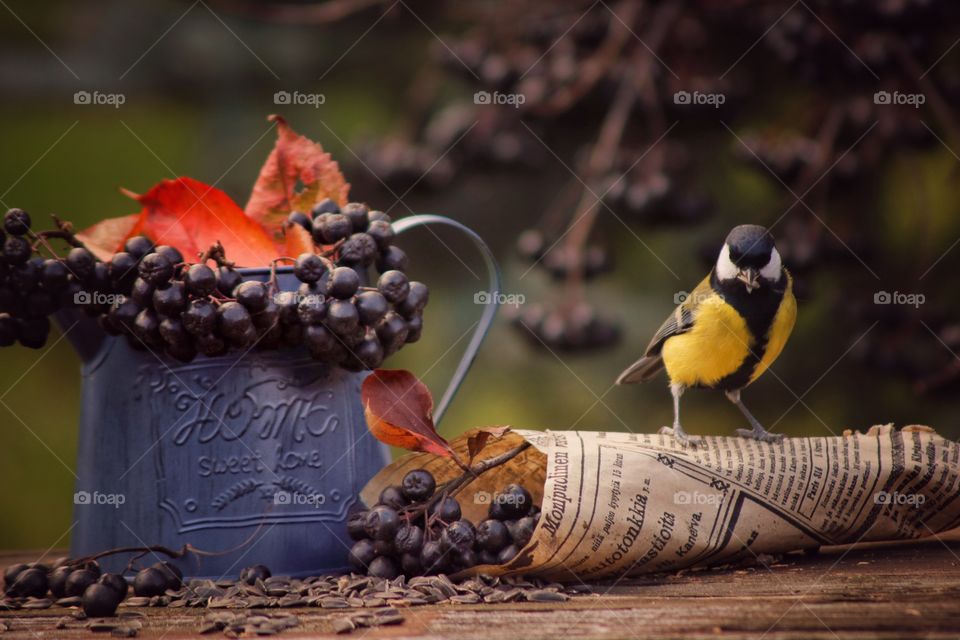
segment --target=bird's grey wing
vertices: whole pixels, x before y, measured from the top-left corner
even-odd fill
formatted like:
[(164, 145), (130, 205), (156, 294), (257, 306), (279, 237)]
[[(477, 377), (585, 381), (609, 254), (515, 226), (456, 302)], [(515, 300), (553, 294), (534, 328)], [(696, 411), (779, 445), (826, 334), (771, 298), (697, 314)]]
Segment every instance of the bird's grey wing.
[(670, 337), (687, 332), (693, 327), (696, 309), (700, 303), (711, 291), (708, 277), (684, 300), (664, 322), (654, 335), (641, 358), (621, 373), (616, 382), (618, 384), (626, 384), (638, 382), (644, 382), (654, 377), (663, 366), (661, 353), (664, 342)]

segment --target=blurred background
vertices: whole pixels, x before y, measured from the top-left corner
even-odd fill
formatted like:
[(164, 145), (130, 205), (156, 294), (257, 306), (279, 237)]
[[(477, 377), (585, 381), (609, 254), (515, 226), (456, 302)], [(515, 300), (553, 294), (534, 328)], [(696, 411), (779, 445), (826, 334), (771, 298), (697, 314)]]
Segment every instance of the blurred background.
[[(928, 424), (950, 439), (960, 436), (955, 397), (960, 387), (960, 298), (955, 280), (960, 264), (958, 199), (960, 7), (944, 0), (864, 0), (777, 2), (429, 2), (417, 0), (335, 0), (313, 3), (142, 0), (83, 2), (5, 0), (0, 19), (0, 201), (27, 209), (39, 222), (52, 212), (80, 226), (139, 210), (118, 188), (142, 192), (161, 179), (184, 174), (221, 187), (242, 205), (276, 137), (266, 115), (281, 112), (296, 129), (332, 151), (352, 185), (351, 197), (399, 218), (412, 212), (446, 214), (474, 228), (492, 245), (505, 270), (507, 303), (442, 427), (446, 436), (489, 423), (529, 428), (655, 431), (673, 415), (665, 380), (644, 386), (612, 387), (616, 375), (639, 355), (665, 316), (707, 272), (731, 226), (747, 222), (769, 226), (795, 276), (801, 313), (793, 337), (773, 369), (743, 395), (766, 428), (791, 435), (826, 436), (879, 423)], [(79, 359), (57, 333), (40, 352), (12, 346), (0, 355), (0, 463), (6, 488), (0, 492), (0, 548), (64, 546), (68, 543), (80, 390)], [(387, 363), (419, 373), (438, 398), (482, 309), (474, 300), (486, 287), (479, 258), (465, 241), (442, 230), (412, 234), (398, 242), (412, 257), (411, 275), (433, 289), (423, 339)], [(741, 415), (720, 393), (700, 391), (684, 397), (684, 426), (694, 434), (733, 434)]]

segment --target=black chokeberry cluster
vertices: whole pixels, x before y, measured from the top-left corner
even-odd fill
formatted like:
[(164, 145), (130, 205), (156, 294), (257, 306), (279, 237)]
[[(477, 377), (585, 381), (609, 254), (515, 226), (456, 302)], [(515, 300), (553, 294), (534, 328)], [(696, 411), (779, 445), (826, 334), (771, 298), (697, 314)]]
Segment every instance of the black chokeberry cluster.
[(347, 525), (349, 534), (355, 542), (349, 553), (349, 562), (357, 572), (389, 579), (402, 575), (410, 576), (451, 573), (479, 565), (508, 563), (530, 541), (539, 519), (540, 513), (527, 490), (516, 484), (510, 484), (492, 498), (487, 519), (476, 525), (462, 517), (460, 502), (442, 491), (438, 492), (435, 478), (425, 469), (415, 469), (406, 474), (399, 486), (388, 486), (380, 494), (378, 504), (367, 510), (356, 511), (350, 515)]
[(34, 257), (31, 236), (31, 220), (27, 212), (20, 209), (10, 209), (4, 217), (3, 227), (0, 231), (0, 346), (8, 346), (18, 342), (25, 347), (41, 348), (45, 343), (51, 327), (47, 316), (59, 308), (61, 290), (68, 282), (68, 271), (61, 262)]
[[(129, 584), (121, 574), (103, 573), (97, 561), (76, 562), (63, 558), (51, 567), (38, 563), (10, 565), (4, 572), (5, 595), (9, 598), (41, 598), (49, 596), (56, 600), (67, 598), (75, 599), (72, 604), (79, 604), (89, 617), (106, 617), (114, 615), (119, 604), (128, 596)], [(164, 594), (169, 589), (179, 589), (182, 583), (182, 574), (178, 568), (169, 562), (159, 562), (138, 572), (133, 581), (134, 595), (150, 597)]]
[[(420, 338), (429, 291), (425, 284), (407, 279), (408, 256), (392, 243), (394, 235), (389, 216), (357, 202), (340, 207), (329, 198), (316, 205), (310, 215), (294, 211), (287, 222), (307, 228), (315, 242), (314, 251), (289, 259), (300, 286), (295, 291), (280, 291), (275, 269), (267, 282), (246, 280), (217, 244), (193, 263), (172, 246), (155, 245), (145, 236), (132, 237), (108, 262), (100, 261), (68, 231), (53, 232), (73, 245), (66, 257), (31, 257), (39, 244), (52, 253), (44, 234), (31, 234), (29, 216), (18, 208), (5, 215), (0, 270), (0, 347), (18, 342), (38, 349), (45, 343), (50, 327), (48, 316), (61, 308), (78, 307), (99, 320), (106, 333), (126, 336), (133, 349), (160, 351), (187, 363), (199, 354), (219, 357), (232, 349), (305, 347), (315, 359), (355, 371), (378, 368), (386, 357)], [(374, 268), (379, 276), (374, 283), (369, 279)]]

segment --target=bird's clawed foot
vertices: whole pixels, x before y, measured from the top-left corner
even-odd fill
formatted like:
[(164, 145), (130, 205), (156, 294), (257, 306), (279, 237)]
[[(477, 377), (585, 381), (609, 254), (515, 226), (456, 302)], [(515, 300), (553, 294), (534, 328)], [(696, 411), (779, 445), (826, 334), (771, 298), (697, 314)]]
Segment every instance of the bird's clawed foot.
[(772, 443), (778, 443), (783, 440), (785, 434), (777, 434), (768, 432), (758, 425), (751, 429), (737, 429), (737, 435), (741, 437), (752, 439), (763, 442)]
[(684, 446), (690, 446), (695, 447), (703, 443), (702, 437), (696, 436), (691, 436), (687, 434), (679, 423), (675, 423), (673, 427), (669, 427), (665, 426), (660, 429), (659, 433), (662, 435), (672, 436)]

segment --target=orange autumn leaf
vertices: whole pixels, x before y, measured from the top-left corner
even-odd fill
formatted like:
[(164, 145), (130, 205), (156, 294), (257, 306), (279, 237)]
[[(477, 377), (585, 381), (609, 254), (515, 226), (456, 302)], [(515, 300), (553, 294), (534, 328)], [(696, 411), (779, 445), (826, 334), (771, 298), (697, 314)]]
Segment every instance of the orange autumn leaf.
[(107, 219), (93, 225), (82, 231), (76, 233), (76, 237), (99, 259), (103, 261), (109, 261), (115, 253), (121, 251), (126, 240), (130, 237), (138, 233), (143, 216), (139, 214), (131, 214)]
[(282, 255), (296, 258), (301, 254), (307, 252), (314, 253), (313, 241), (310, 233), (300, 226), (292, 224), (284, 225), (284, 235)]
[(429, 390), (410, 371), (377, 369), (364, 380), (361, 389), (361, 395), (368, 427), (375, 437), (386, 444), (414, 451), (427, 452), (443, 456), (453, 457), (453, 452), (448, 442), (437, 433), (432, 417), (433, 403)]
[(283, 223), (292, 211), (309, 212), (315, 204), (328, 197), (341, 205), (346, 204), (349, 186), (340, 170), (339, 166), (319, 144), (295, 132), (281, 116), (273, 115), (268, 118), (277, 123), (277, 139), (274, 147), (261, 170), (245, 208), (246, 215), (273, 233), (277, 242), (281, 240)]
[(255, 267), (268, 265), (278, 254), (277, 249), (266, 230), (256, 222), (247, 217), (237, 204), (223, 191), (188, 177), (181, 177), (174, 180), (163, 180), (143, 195), (128, 194), (143, 205), (143, 220), (138, 231), (157, 243), (176, 247), (189, 262), (218, 241), (224, 246), (228, 258), (239, 266)]

